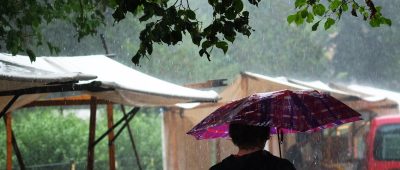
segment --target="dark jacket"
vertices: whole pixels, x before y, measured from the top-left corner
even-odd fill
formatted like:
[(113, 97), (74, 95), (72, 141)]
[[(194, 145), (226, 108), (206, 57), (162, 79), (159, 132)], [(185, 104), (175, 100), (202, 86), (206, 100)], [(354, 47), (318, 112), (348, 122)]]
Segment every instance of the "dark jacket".
[(245, 155), (241, 156), (237, 156), (231, 155), (223, 160), (223, 161), (211, 167), (210, 170), (295, 170), (295, 168), (293, 164), (289, 161), (285, 159), (280, 158), (273, 155), (267, 151), (263, 150), (261, 150)]

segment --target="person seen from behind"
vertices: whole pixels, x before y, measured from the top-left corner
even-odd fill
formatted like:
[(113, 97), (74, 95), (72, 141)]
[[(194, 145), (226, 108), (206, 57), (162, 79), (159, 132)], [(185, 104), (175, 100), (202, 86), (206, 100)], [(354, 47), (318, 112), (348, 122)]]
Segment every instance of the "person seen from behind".
[(266, 143), (270, 136), (270, 127), (256, 126), (252, 126), (243, 124), (235, 123), (231, 123), (229, 126), (229, 136), (231, 137), (233, 144), (239, 148), (239, 152), (235, 155), (231, 155), (226, 158), (219, 163), (211, 167), (210, 170), (295, 170), (294, 166), (291, 162), (286, 159), (279, 158), (273, 155), (269, 152), (264, 149)]

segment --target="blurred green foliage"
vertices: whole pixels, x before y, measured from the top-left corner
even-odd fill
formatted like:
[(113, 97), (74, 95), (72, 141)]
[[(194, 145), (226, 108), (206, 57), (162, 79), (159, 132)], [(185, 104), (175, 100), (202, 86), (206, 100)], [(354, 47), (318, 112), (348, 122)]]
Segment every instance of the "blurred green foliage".
[[(89, 123), (88, 118), (78, 118), (74, 109), (65, 109), (62, 115), (59, 109), (55, 108), (31, 108), (13, 112), (12, 122), (13, 130), (17, 140), (22, 156), (27, 167), (38, 166), (38, 168), (62, 169), (69, 166), (70, 161), (75, 161), (77, 169), (85, 169), (87, 154), (88, 135)], [(162, 169), (161, 132), (161, 117), (157, 110), (153, 109), (147, 109), (138, 113), (134, 118), (130, 124), (132, 129), (142, 166), (145, 169)], [(119, 169), (138, 169), (134, 153), (128, 135), (126, 128), (116, 140), (116, 156)], [(95, 148), (95, 165), (96, 169), (108, 169), (108, 140), (106, 136)], [(105, 109), (100, 107), (97, 114), (96, 131), (96, 139), (107, 130), (107, 123)], [(0, 131), (0, 147), (5, 149), (5, 127), (3, 122)], [(117, 109), (115, 109), (114, 123), (121, 118), (123, 114)], [(5, 158), (6, 150), (1, 148), (0, 153), (0, 157)], [(17, 159), (14, 154), (13, 159), (14, 168), (18, 165)], [(5, 159), (0, 159), (0, 167), (5, 167)], [(62, 166), (56, 166), (57, 163), (66, 163)], [(87, 114), (90, 110), (86, 110)]]

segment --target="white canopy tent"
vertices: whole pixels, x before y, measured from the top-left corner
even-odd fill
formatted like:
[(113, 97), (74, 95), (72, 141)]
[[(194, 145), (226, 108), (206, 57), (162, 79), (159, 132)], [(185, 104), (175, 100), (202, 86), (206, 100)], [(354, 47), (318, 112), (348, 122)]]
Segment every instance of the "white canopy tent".
[[(11, 145), (14, 146), (20, 167), (24, 167), (22, 157), (19, 153), (17, 144), (13, 135), (11, 125), (11, 114), (6, 114), (20, 107), (29, 105), (36, 106), (41, 102), (56, 104), (67, 105), (66, 102), (75, 101), (78, 99), (84, 99), (78, 104), (90, 104), (89, 137), (87, 169), (94, 169), (94, 146), (108, 134), (109, 139), (109, 143), (112, 143), (124, 127), (129, 127), (129, 122), (134, 116), (141, 106), (179, 106), (185, 103), (204, 102), (216, 102), (219, 98), (217, 93), (213, 91), (202, 91), (188, 88), (167, 82), (150, 76), (128, 67), (113, 60), (103, 55), (82, 56), (70, 57), (37, 57), (35, 62), (31, 62), (27, 56), (14, 56), (0, 53), (0, 118), (5, 115), (7, 136), (7, 167), (11, 167), (12, 162), (11, 157)], [(96, 108), (96, 104), (107, 104), (108, 130), (95, 141)], [(113, 103), (134, 106), (136, 106), (128, 113), (123, 109), (124, 116), (113, 125)], [(115, 160), (114, 148), (114, 144), (109, 144), (109, 160)], [(125, 120), (125, 122), (114, 137), (113, 130)], [(115, 161), (110, 161), (110, 169), (116, 169)], [(54, 93), (61, 94), (57, 92), (62, 92), (61, 95), (65, 98), (54, 97)], [(138, 156), (136, 155), (137, 163), (140, 167)], [(132, 145), (133, 143), (133, 137), (131, 136)], [(72, 91), (74, 93), (63, 93)], [(133, 146), (135, 153), (137, 149)]]
[[(349, 85), (347, 86), (343, 85), (339, 85), (332, 83), (327, 84), (320, 81), (312, 81), (308, 82), (294, 79), (288, 79), (288, 81), (297, 84), (328, 93), (342, 101), (354, 109), (363, 110), (368, 110), (373, 111), (377, 113), (386, 114), (397, 113), (399, 112), (398, 105), (400, 100), (398, 100), (397, 100), (386, 93), (370, 93), (371, 89), (367, 89), (362, 86), (354, 85)], [(394, 94), (395, 97), (396, 92), (390, 92), (390, 94)], [(396, 98), (400, 99), (400, 97)], [(353, 88), (353, 90), (350, 89)]]
[[(134, 106), (170, 106), (178, 103), (199, 102), (214, 102), (218, 100), (218, 94), (213, 91), (202, 91), (188, 88), (170, 83), (145, 74), (119, 63), (103, 55), (82, 56), (68, 57), (37, 57), (35, 62), (31, 62), (27, 56), (12, 56), (8, 54), (0, 54), (0, 92), (24, 89), (33, 87), (50, 86), (54, 84), (60, 84), (68, 82), (78, 82), (77, 85), (95, 82), (102, 88), (110, 90), (96, 92), (84, 91), (81, 93), (91, 95), (101, 99), (117, 103)], [(38, 99), (41, 95), (33, 94), (22, 96), (11, 109), (12, 110), (30, 101)], [(5, 101), (9, 101), (12, 96), (1, 97), (0, 103), (0, 108), (3, 108), (6, 103)]]
[(383, 99), (393, 102), (390, 104), (394, 105), (397, 105), (397, 109), (400, 109), (400, 93), (393, 91), (386, 90), (384, 89), (380, 89), (373, 87), (361, 85), (356, 84), (344, 85), (336, 83), (330, 83), (329, 85), (332, 87), (337, 88), (350, 93), (355, 93), (359, 94), (363, 96), (376, 96), (376, 98), (385, 98)]

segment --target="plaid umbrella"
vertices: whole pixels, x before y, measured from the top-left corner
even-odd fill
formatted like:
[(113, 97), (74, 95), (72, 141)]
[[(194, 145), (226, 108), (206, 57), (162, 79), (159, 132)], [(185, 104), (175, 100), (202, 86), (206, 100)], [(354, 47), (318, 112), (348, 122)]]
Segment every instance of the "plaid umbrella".
[(297, 91), (283, 90), (281, 91), (262, 93), (257, 93), (242, 99), (231, 102), (217, 109), (190, 130), (187, 134), (192, 135), (197, 139), (210, 139), (228, 136), (228, 129), (229, 123), (240, 123), (257, 126), (271, 126), (271, 134), (281, 133), (312, 132), (326, 128), (337, 126), (349, 122), (361, 120), (360, 114), (330, 95), (313, 90), (303, 90)]

